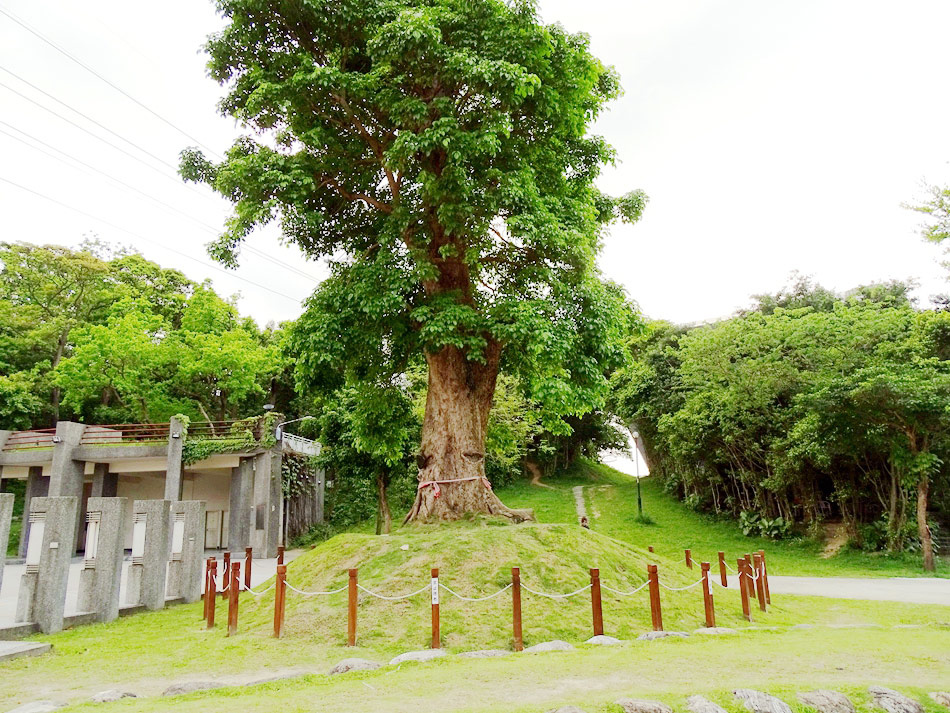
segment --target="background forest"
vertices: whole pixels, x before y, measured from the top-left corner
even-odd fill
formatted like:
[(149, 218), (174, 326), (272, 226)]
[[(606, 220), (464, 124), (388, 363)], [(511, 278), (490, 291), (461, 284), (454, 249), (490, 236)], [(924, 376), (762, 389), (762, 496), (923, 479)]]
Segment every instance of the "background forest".
[[(909, 286), (900, 282), (862, 287), (841, 296), (801, 278), (779, 294), (757, 296), (754, 307), (717, 323), (689, 327), (640, 320), (628, 302), (628, 362), (610, 371), (612, 393), (604, 408), (566, 419), (570, 428), (549, 429), (541, 403), (530, 400), (517, 377), (502, 372), (488, 429), (486, 469), (494, 484), (551, 476), (581, 457), (625, 448), (627, 429), (637, 429), (653, 475), (695, 509), (739, 519), (747, 533), (778, 537), (818, 533), (822, 520), (841, 518), (855, 545), (872, 550), (898, 551), (926, 546), (927, 523), (936, 535), (950, 508), (948, 489), (950, 435), (950, 311), (920, 308), (908, 297)], [(408, 364), (401, 379), (367, 388), (343, 374), (317, 379), (298, 367), (305, 344), (299, 322), (262, 326), (238, 314), (234, 301), (129, 251), (91, 242), (78, 249), (0, 243), (0, 429), (52, 426), (58, 418), (94, 423), (161, 422), (180, 412), (195, 421), (234, 419), (260, 414), (268, 403), (288, 418), (315, 416), (297, 425), (301, 434), (322, 440), (319, 462), (334, 483), (326, 532), (374, 518), (381, 532), (411, 504), (415, 489), (415, 459), (425, 400), (425, 374), (421, 364)]]

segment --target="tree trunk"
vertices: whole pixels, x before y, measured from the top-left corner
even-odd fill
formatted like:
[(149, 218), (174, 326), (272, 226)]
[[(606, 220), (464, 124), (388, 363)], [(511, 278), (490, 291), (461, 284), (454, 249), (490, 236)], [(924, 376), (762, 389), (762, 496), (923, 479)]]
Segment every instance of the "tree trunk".
[(917, 517), (918, 531), (921, 542), (923, 557), (923, 563), (925, 571), (934, 571), (935, 567), (932, 535), (927, 520), (927, 513), (929, 493), (929, 478), (924, 477), (918, 482), (917, 493)]
[(376, 480), (378, 501), (376, 531), (376, 535), (387, 534), (391, 532), (392, 519), (387, 496), (387, 484), (388, 478), (386, 473), (382, 469), (378, 471)]
[(496, 342), (490, 342), (485, 352), (486, 364), (468, 361), (460, 350), (454, 347), (445, 347), (437, 353), (426, 353), (428, 368), (428, 392), (420, 446), (417, 497), (405, 521), (455, 520), (469, 513), (500, 515), (517, 522), (533, 518), (532, 510), (514, 510), (505, 506), (492, 491), (485, 474), (485, 445), (486, 427), (496, 382), (501, 346)]

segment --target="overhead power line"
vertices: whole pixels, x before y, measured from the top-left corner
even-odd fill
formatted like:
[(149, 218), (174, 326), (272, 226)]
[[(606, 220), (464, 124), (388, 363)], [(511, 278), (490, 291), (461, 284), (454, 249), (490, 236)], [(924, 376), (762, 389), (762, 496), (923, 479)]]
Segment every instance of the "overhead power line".
[(160, 244), (133, 231), (124, 228), (92, 214), (51, 197), (43, 193), (27, 187), (0, 175), (0, 180), (19, 189), (103, 224), (140, 240), (146, 243), (173, 253), (212, 269), (279, 296), (300, 304), (301, 300), (285, 294), (264, 285), (227, 271), (226, 270), (165, 245)]
[(0, 12), (82, 68), (173, 129), (215, 156), (221, 158), (219, 154), (177, 125), (133, 96), (66, 50), (42, 34), (37, 30), (4, 8), (0, 7)]
[[(220, 231), (212, 225), (181, 210), (172, 205), (153, 196), (139, 189), (125, 181), (86, 162), (0, 119), (0, 126), (4, 126), (61, 155), (59, 156), (32, 145), (21, 138), (0, 128), (0, 132), (29, 147), (69, 166), (69, 164), (62, 156), (130, 190), (154, 203), (164, 210), (172, 212), (200, 226), (209, 234), (218, 235)], [(245, 249), (277, 266), (281, 267), (311, 281), (317, 281), (314, 276), (290, 264), (280, 260), (250, 245), (244, 245)]]
[(167, 173), (136, 155), (128, 151), (57, 112), (42, 104), (2, 82), (0, 82), (0, 86), (15, 94), (25, 100), (64, 121), (90, 136), (120, 152), (145, 166), (166, 178), (173, 180), (178, 185), (183, 185), (177, 176)]
[(177, 172), (177, 167), (173, 164), (147, 150), (138, 144), (130, 140), (84, 113), (27, 80), (19, 75), (0, 65), (0, 71), (5, 72), (60, 105), (68, 109), (91, 123), (171, 169)]

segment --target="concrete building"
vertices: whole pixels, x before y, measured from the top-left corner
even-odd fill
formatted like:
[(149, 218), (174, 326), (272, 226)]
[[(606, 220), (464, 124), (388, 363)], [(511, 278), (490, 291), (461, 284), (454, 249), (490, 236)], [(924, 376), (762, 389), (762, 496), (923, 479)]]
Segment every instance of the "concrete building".
[[(125, 549), (132, 548), (132, 503), (137, 500), (205, 501), (204, 548), (240, 551), (253, 546), (255, 557), (272, 558), (283, 541), (284, 500), (281, 485), (281, 464), (284, 452), (315, 456), (319, 444), (297, 437), (286, 436), (269, 448), (248, 435), (245, 425), (226, 422), (184, 425), (174, 420), (164, 424), (89, 425), (60, 421), (55, 428), (16, 432), (0, 431), (0, 479), (27, 480), (21, 555), (25, 556), (29, 522), (29, 500), (34, 497), (76, 496), (78, 504), (75, 551), (84, 551), (86, 505), (89, 497), (118, 497), (127, 498)], [(322, 521), (324, 479), (320, 473), (314, 482), (315, 522)], [(188, 441), (200, 442), (205, 458), (189, 464), (182, 461)]]

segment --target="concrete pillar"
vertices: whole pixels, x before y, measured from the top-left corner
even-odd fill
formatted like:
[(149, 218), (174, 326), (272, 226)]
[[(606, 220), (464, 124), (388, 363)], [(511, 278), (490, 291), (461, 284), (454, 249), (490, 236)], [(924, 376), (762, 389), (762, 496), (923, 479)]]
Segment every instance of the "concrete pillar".
[(252, 500), (254, 477), (254, 458), (241, 458), (238, 467), (232, 469), (230, 492), (229, 530), (227, 548), (233, 552), (242, 552), (247, 547), (252, 545), (250, 535)]
[(81, 612), (95, 612), (99, 622), (114, 621), (119, 613), (120, 587), (126, 527), (127, 498), (107, 497), (90, 497), (87, 503), (85, 551), (83, 568), (81, 574), (77, 609)]
[(169, 533), (171, 503), (167, 500), (135, 500), (133, 506), (133, 527), (132, 564), (129, 569), (126, 604), (130, 606), (142, 605), (151, 610), (159, 610), (164, 607), (166, 579), (170, 540)]
[(14, 501), (14, 495), (10, 493), (0, 493), (0, 587), (2, 587), (3, 576), (3, 572), (9, 540), (9, 536), (12, 520)]
[[(117, 496), (118, 474), (110, 472), (108, 463), (96, 463), (94, 467), (94, 472), (91, 492), (90, 497), (109, 498), (113, 498)], [(91, 510), (87, 505), (87, 511)]]
[(67, 581), (76, 527), (75, 521), (79, 507), (78, 498), (74, 496), (38, 497), (31, 500), (31, 516), (32, 524), (26, 559), (26, 570), (21, 580), (18, 598), (16, 622), (36, 622), (41, 632), (49, 634), (63, 629)]
[(185, 433), (184, 424), (176, 418), (172, 418), (169, 425), (165, 488), (165, 499), (174, 502), (180, 501), (182, 497), (183, 477), (183, 447), (185, 439)]
[(167, 596), (171, 598), (182, 598), (187, 604), (196, 601), (201, 597), (201, 583), (204, 548), (204, 526), (206, 506), (205, 501), (185, 501), (172, 504), (172, 535), (171, 558), (168, 570), (168, 585)]
[(30, 529), (30, 505), (33, 498), (38, 497), (46, 497), (49, 492), (49, 478), (42, 475), (42, 466), (30, 466), (26, 486), (19, 550), (18, 554), (20, 558), (26, 557), (27, 546)]
[(76, 532), (72, 542), (71, 554), (75, 552), (79, 544), (80, 524), (80, 511), (82, 500), (85, 462), (74, 460), (75, 451), (78, 447), (85, 428), (83, 424), (62, 421), (57, 423), (54, 439), (49, 491), (49, 497), (76, 497), (77, 509), (75, 522)]
[(255, 459), (253, 529), (251, 538), (255, 556), (261, 558), (275, 558), (280, 537), (280, 521), (282, 505), (281, 473), (282, 453), (279, 446), (257, 455)]

